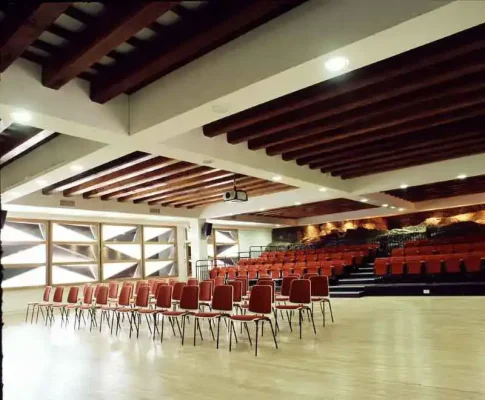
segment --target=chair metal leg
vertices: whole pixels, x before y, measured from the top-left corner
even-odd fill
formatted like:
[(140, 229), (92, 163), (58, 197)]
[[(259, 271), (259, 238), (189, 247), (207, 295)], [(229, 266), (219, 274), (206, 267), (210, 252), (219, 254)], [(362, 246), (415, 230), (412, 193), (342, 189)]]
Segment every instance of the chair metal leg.
[(232, 336), (233, 328), (232, 330), (233, 325), (233, 321), (231, 319), (230, 324), (231, 328), (229, 329), (230, 333), (229, 348), (230, 353), (232, 350)]
[(195, 318), (194, 316), (195, 323), (194, 321), (194, 325), (196, 323), (199, 333), (201, 340), (202, 342), (203, 338), (200, 326), (200, 320)]
[(268, 319), (272, 333), (276, 349), (278, 349), (278, 346), (276, 338), (276, 331), (277, 330), (273, 329), (272, 321), (269, 319)]
[(247, 323), (248, 322), (244, 322), (245, 329), (247, 333), (248, 338), (250, 345), (251, 346), (252, 346), (252, 342), (249, 330)]
[(213, 333), (212, 323), (211, 319), (208, 319), (209, 325), (209, 327), (213, 340), (215, 340), (214, 331)]
[(331, 316), (332, 324), (334, 321), (334, 319), (332, 309), (330, 300), (327, 300), (328, 302), (329, 307)]
[(311, 309), (309, 308), (308, 307), (308, 312), (311, 318), (311, 320), (313, 327), (314, 333), (317, 334), (314, 321), (313, 313)]
[(286, 312), (288, 321), (289, 323), (290, 330), (292, 333), (292, 312), (289, 313), (288, 310)]
[[(148, 316), (149, 315), (145, 314), (146, 321), (149, 329), (150, 334), (152, 334), (152, 331), (148, 317)], [(154, 328), (153, 332), (153, 334), (155, 330)]]
[[(32, 325), (33, 321), (35, 311), (36, 305), (34, 305), (31, 312), (31, 323)], [(37, 307), (38, 309), (38, 304)]]
[(217, 338), (216, 347), (218, 350), (219, 346), (220, 329), (220, 323), (221, 317), (218, 318), (217, 327)]
[[(182, 317), (182, 347), (184, 344), (185, 328), (185, 320), (186, 318), (184, 314)], [(178, 319), (177, 320), (178, 322)]]
[(25, 319), (25, 322), (27, 322), (29, 309), (30, 309), (30, 305), (28, 303), (27, 308), (26, 315)]
[(231, 324), (231, 325), (234, 335), (236, 343), (237, 345), (238, 341), (237, 334), (235, 328), (234, 323)]
[(257, 356), (258, 348), (258, 339), (259, 327), (258, 320), (256, 320), (255, 323), (256, 338), (255, 341), (255, 356)]
[(194, 335), (193, 341), (194, 347), (196, 344), (196, 335), (197, 325), (198, 319), (197, 318), (193, 318), (195, 319), (194, 324), (194, 333), (193, 331)]
[(299, 311), (299, 334), (301, 340), (302, 337), (302, 321), (303, 317), (302, 314), (302, 310), (301, 308), (297, 311)]
[[(160, 335), (161, 339), (161, 343), (163, 342), (164, 326), (164, 318), (165, 318), (163, 314), (162, 315), (161, 330)], [(172, 327), (173, 329), (173, 324)]]
[(322, 300), (322, 302), (320, 302), (321, 312), (322, 310), (323, 322), (323, 326), (325, 327), (326, 322), (325, 309), (325, 304)]

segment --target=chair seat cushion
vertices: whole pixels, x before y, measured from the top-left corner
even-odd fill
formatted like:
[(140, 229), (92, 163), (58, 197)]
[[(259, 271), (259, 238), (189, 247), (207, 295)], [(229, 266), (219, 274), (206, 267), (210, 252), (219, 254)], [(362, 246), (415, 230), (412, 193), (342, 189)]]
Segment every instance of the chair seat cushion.
[(322, 301), (329, 300), (329, 297), (323, 297), (325, 296), (320, 297), (316, 296), (317, 297), (312, 297), (311, 300), (314, 301)]
[(135, 308), (129, 307), (126, 307), (122, 308), (116, 308), (116, 311), (119, 312), (132, 312), (138, 310)]
[(36, 305), (40, 303), (41, 302), (28, 302), (27, 305)]
[(118, 309), (120, 307), (112, 306), (102, 306), (99, 308), (103, 311), (114, 311)]
[(62, 308), (67, 306), (67, 304), (57, 303), (53, 304), (51, 304), (51, 307), (58, 308)]
[(284, 301), (288, 301), (289, 299), (289, 297), (285, 296), (280, 296), (282, 297), (277, 297), (276, 296), (275, 301), (279, 302)]
[(161, 310), (152, 309), (148, 308), (142, 308), (138, 310), (139, 313), (146, 314), (152, 314), (157, 312), (161, 312)]
[(228, 314), (226, 314), (219, 312), (199, 312), (194, 314), (194, 316), (198, 318), (213, 318), (220, 317)]
[(185, 311), (165, 311), (161, 313), (165, 316), (175, 316), (173, 317), (181, 316), (187, 314), (189, 314)]
[(76, 304), (69, 304), (68, 306), (67, 304), (65, 308), (68, 309), (73, 309), (80, 308), (80, 305)]
[(84, 305), (84, 304), (79, 307), (79, 308), (83, 310), (91, 309), (93, 308), (92, 305)]
[(274, 308), (278, 309), (283, 310), (295, 310), (305, 307), (302, 305), (278, 305)]

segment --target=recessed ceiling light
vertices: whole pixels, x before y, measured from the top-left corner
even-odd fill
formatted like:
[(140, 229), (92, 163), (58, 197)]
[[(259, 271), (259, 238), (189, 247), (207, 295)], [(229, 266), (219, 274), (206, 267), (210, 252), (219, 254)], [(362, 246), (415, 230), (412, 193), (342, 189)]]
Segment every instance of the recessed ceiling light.
[(319, 188), (319, 191), (322, 192), (326, 192), (327, 190), (327, 188), (323, 187)]
[(39, 180), (36, 180), (37, 185), (42, 186), (48, 185), (47, 184), (48, 182), (47, 181), (42, 179), (37, 179)]
[(388, 204), (383, 204), (382, 207), (388, 207)]
[(368, 202), (368, 199), (366, 198), (363, 198), (359, 201), (366, 203), (364, 202)]
[(72, 171), (81, 171), (85, 168), (83, 166), (79, 165), (71, 165), (70, 168)]
[(277, 224), (274, 226), (279, 227), (280, 227), (280, 224)]
[(202, 162), (203, 164), (208, 165), (213, 163), (213, 160), (211, 159), (204, 159)]
[(261, 208), (260, 211), (265, 211), (265, 209), (263, 208)]
[(295, 202), (295, 205), (300, 205), (303, 203), (299, 202)]
[(401, 184), (400, 187), (401, 189), (405, 189), (409, 187), (408, 186), (407, 184)]
[(405, 210), (404, 208), (399, 208), (398, 211), (402, 211), (401, 212)]
[(31, 121), (32, 117), (31, 113), (27, 111), (23, 110), (16, 110), (11, 113), (11, 117), (14, 122), (20, 124), (26, 124)]
[(457, 179), (466, 179), (467, 177), (467, 175), (465, 174), (461, 174), (457, 176)]
[(273, 181), (281, 181), (282, 179), (282, 177), (278, 175), (274, 176), (272, 178)]
[(393, 209), (397, 208), (394, 206), (389, 207), (392, 209)]
[(350, 61), (346, 58), (341, 56), (337, 56), (330, 59), (325, 62), (325, 67), (328, 71), (333, 72), (337, 72), (341, 71), (347, 67)]

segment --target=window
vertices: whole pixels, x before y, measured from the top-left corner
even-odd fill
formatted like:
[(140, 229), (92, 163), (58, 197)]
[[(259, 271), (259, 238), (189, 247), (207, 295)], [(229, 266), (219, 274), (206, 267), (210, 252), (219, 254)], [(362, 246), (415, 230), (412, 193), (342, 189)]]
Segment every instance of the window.
[(225, 264), (235, 265), (237, 261), (239, 249), (238, 238), (238, 230), (228, 230), (216, 229), (215, 232), (214, 241), (215, 257), (218, 261), (224, 259)]
[(53, 222), (52, 225), (52, 284), (65, 284), (89, 282), (94, 282), (99, 280), (99, 256), (98, 233), (98, 225), (91, 223), (75, 223)]
[(142, 277), (141, 263), (142, 255), (140, 228), (138, 225), (116, 225), (102, 224), (102, 236), (103, 244), (102, 249), (103, 271), (103, 279), (118, 279), (129, 278), (133, 279)]
[(172, 227), (159, 227), (143, 226), (144, 250), (145, 277), (166, 276), (177, 276), (178, 274), (177, 254), (176, 243), (176, 228)]
[(22, 221), (8, 220), (1, 231), (2, 251), (2, 255), (1, 262), (4, 268), (2, 286), (3, 288), (22, 287), (46, 285), (47, 281), (47, 223), (43, 221)]

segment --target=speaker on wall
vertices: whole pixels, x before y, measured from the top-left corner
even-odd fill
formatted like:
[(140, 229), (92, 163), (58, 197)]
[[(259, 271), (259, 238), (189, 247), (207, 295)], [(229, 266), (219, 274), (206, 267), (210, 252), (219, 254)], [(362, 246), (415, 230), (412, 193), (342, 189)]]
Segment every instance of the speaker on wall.
[(3, 229), (6, 219), (7, 213), (7, 211), (3, 210), (1, 211), (0, 212), (0, 228)]
[(212, 224), (210, 223), (204, 223), (202, 227), (202, 234), (206, 236), (207, 237), (211, 236), (212, 232)]

